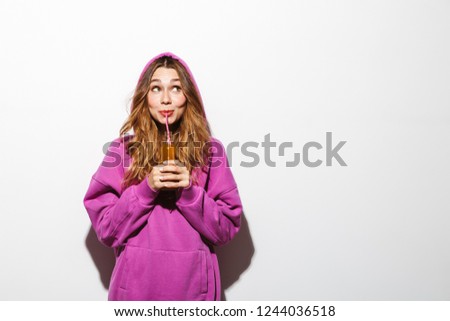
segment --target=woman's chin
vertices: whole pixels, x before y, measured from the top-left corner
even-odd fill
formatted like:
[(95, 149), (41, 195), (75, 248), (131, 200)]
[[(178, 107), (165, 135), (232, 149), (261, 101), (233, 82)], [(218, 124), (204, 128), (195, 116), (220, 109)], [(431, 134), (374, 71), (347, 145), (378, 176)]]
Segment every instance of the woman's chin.
[[(169, 116), (168, 120), (168, 124), (169, 126), (173, 126), (177, 124), (179, 122), (176, 119), (172, 118), (172, 120)], [(167, 125), (166, 124), (166, 122), (165, 118), (163, 119), (158, 119), (158, 123), (163, 126)]]
[[(159, 124), (165, 125), (166, 123), (166, 119), (164, 117), (158, 116), (156, 120)], [(170, 118), (168, 118), (168, 123), (170, 124), (172, 123)]]

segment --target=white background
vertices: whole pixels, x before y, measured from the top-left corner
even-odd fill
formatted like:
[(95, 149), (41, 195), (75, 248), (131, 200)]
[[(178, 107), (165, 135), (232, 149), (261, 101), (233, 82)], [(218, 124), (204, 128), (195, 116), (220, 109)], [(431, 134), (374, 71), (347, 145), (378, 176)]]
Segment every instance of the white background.
[[(191, 68), (199, 86), (214, 135), (224, 143), (255, 141), (260, 147), (252, 149), (262, 157), (258, 167), (240, 167), (240, 161), (252, 161), (236, 149), (229, 155), (244, 207), (244, 227), (232, 243), (219, 250), (226, 300), (450, 300), (450, 204), (449, 200), (450, 114), (450, 3), (446, 1), (76, 1), (0, 1), (0, 122), (2, 134), (0, 225), (0, 300), (106, 300), (108, 278), (113, 262), (110, 250), (99, 245), (90, 229), (90, 221), (82, 203), (90, 178), (101, 162), (103, 144), (117, 137), (128, 114), (127, 107), (140, 72), (150, 58), (166, 50), (181, 56)], [(302, 163), (293, 168), (285, 165), (308, 142), (315, 141), (325, 146), (325, 132), (333, 132), (333, 145), (347, 141), (339, 153), (348, 165), (308, 167)], [(269, 167), (264, 161), (263, 137), (268, 133), (277, 145), (290, 141), (295, 146), (283, 156), (277, 156), (277, 147), (270, 150), (277, 167)], [(311, 159), (325, 159), (325, 149), (310, 152)]]

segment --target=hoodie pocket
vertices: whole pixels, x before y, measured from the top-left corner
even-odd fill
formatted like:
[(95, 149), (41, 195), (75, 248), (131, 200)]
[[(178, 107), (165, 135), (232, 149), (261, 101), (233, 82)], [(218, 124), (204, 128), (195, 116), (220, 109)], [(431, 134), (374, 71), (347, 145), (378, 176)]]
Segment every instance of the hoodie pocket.
[(127, 246), (125, 267), (126, 275), (121, 286), (125, 291), (125, 300), (203, 300), (207, 291), (207, 265), (206, 254), (204, 250), (186, 251), (177, 251), (155, 250), (131, 246)]

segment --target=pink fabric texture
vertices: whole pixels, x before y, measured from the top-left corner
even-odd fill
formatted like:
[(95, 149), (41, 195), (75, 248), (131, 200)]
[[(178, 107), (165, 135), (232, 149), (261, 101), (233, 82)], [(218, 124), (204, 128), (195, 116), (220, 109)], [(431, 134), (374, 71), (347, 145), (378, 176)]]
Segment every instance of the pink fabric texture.
[[(242, 206), (237, 186), (228, 163), (224, 147), (218, 139), (210, 138), (213, 153), (207, 170), (194, 169), (198, 171), (199, 183), (173, 191), (156, 191), (150, 188), (147, 177), (139, 183), (122, 190), (121, 184), (126, 168), (131, 161), (124, 146), (129, 136), (115, 139), (110, 145), (102, 163), (93, 175), (83, 202), (100, 243), (115, 249), (116, 262), (111, 278), (108, 300), (220, 300), (221, 291), (219, 267), (214, 248), (230, 241), (240, 229)], [(152, 59), (145, 67), (140, 78), (153, 60), (164, 55), (169, 55), (183, 63), (188, 70), (187, 65), (178, 57), (171, 53), (163, 53)]]

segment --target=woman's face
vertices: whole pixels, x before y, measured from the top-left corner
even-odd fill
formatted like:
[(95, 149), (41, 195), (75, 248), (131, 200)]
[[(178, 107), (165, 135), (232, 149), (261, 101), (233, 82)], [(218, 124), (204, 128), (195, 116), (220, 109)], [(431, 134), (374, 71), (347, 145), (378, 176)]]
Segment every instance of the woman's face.
[(147, 100), (149, 107), (151, 116), (158, 122), (165, 125), (166, 119), (166, 115), (167, 113), (169, 125), (176, 123), (182, 116), (186, 108), (186, 104), (187, 100), (181, 88), (181, 83), (177, 71), (171, 68), (159, 67), (161, 68), (156, 69), (150, 81), (150, 88), (147, 95)]

